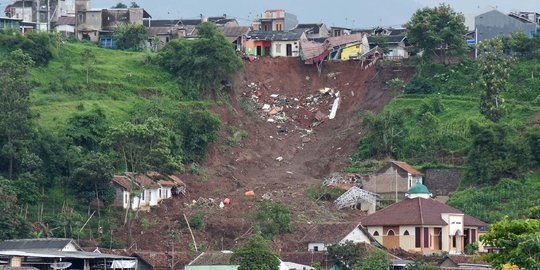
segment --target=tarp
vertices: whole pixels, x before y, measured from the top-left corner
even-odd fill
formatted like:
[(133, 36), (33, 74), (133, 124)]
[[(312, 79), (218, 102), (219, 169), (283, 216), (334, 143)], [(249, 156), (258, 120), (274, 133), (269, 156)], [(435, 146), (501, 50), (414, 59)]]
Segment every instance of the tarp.
[(135, 269), (137, 265), (137, 261), (135, 260), (113, 260), (112, 265), (111, 263), (111, 268), (116, 269)]

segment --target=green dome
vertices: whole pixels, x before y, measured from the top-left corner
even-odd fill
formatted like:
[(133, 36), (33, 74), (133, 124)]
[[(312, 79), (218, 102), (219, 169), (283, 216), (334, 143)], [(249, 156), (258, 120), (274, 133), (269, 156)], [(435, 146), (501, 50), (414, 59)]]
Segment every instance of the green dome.
[(430, 193), (427, 187), (419, 182), (418, 182), (412, 186), (408, 191), (407, 194), (430, 194)]

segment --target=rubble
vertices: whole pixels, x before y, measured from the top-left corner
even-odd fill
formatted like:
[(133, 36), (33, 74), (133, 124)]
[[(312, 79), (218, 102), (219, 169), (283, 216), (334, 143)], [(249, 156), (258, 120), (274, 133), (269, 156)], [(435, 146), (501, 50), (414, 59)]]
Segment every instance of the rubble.
[[(295, 130), (299, 130), (301, 126), (314, 128), (319, 125), (328, 118), (333, 119), (337, 112), (341, 99), (340, 92), (336, 89), (328, 87), (324, 87), (313, 91), (305, 90), (306, 96), (288, 96), (276, 93), (272, 91), (279, 91), (279, 89), (273, 89), (268, 83), (274, 79), (268, 79), (262, 82), (253, 82), (246, 84), (246, 87), (242, 94), (244, 97), (249, 99), (257, 109), (256, 113), (260, 119), (272, 124), (276, 124), (277, 133), (284, 135), (290, 130), (282, 127), (287, 123), (292, 121)], [(332, 74), (333, 77), (338, 74)], [(264, 94), (269, 92), (273, 94)]]

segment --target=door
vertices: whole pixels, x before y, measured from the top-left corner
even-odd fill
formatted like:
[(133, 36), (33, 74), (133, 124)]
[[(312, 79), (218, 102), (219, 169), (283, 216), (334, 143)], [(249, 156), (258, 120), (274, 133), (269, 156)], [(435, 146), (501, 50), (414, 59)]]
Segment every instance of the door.
[(261, 46), (257, 46), (257, 51), (256, 55), (258, 56), (262, 56), (262, 47)]
[(291, 57), (292, 55), (292, 44), (287, 44), (286, 47), (286, 53), (287, 57)]

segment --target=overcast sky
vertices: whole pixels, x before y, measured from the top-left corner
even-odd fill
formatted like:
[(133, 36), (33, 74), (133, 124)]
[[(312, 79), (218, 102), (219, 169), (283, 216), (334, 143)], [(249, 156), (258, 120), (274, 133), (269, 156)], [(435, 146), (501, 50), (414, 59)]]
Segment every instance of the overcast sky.
[[(399, 26), (407, 21), (415, 10), (422, 7), (438, 5), (442, 0), (318, 0), (197, 0), (193, 1), (175, 0), (137, 0), (136, 2), (150, 13), (154, 19), (198, 18), (202, 14), (206, 16), (215, 16), (226, 14), (231, 17), (235, 17), (243, 25), (249, 25), (254, 18), (265, 10), (281, 8), (289, 12), (297, 15), (300, 22), (305, 23), (323, 22), (330, 26), (355, 27), (390, 26)], [(496, 7), (501, 11), (506, 13), (513, 10), (534, 11), (540, 12), (540, 0), (454, 0), (445, 2), (451, 5), (456, 11), (461, 12), (466, 16), (468, 25), (472, 27), (474, 15)], [(92, 0), (92, 8), (103, 8), (115, 5), (119, 0)], [(127, 4), (132, 0), (121, 0)]]

